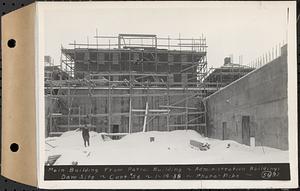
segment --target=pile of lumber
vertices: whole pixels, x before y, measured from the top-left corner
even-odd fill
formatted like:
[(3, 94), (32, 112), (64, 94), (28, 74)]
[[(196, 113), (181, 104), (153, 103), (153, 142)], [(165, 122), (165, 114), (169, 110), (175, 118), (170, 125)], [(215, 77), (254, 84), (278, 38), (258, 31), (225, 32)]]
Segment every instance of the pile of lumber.
[(55, 165), (54, 164), (57, 160), (60, 156), (61, 158), (61, 155), (51, 155), (53, 156), (49, 156), (47, 161), (45, 162), (47, 163), (44, 165), (49, 166)]
[(201, 151), (205, 151), (209, 149), (210, 149), (210, 144), (206, 142), (204, 143), (194, 140), (190, 140), (190, 145), (193, 147), (197, 148)]

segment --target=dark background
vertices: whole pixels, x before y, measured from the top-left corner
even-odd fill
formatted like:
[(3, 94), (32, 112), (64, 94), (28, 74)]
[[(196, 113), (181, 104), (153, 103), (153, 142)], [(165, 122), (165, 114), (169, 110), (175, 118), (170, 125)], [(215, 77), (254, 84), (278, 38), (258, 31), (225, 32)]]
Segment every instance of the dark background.
[[(34, 191), (41, 190), (36, 188), (20, 184), (5, 178), (5, 177), (0, 176), (0, 191)], [(35, 2), (35, 0), (0, 0), (0, 14), (3, 15), (27, 5), (33, 2)], [(298, 21), (300, 16), (299, 13), (300, 4), (300, 0), (298, 0), (297, 3), (297, 55), (298, 75), (298, 79), (300, 71), (299, 66), (300, 54), (298, 50), (300, 47), (299, 41), (298, 40), (300, 36), (299, 31), (300, 27)], [(0, 122), (1, 122), (1, 117), (2, 109), (1, 105), (2, 101), (2, 51), (1, 51), (0, 52), (0, 82), (1, 80), (0, 89)], [(2, 42), (1, 38), (1, 34), (0, 36), (0, 40), (1, 44), (7, 42)], [(1, 145), (1, 130), (0, 132), (0, 147)], [(298, 103), (298, 111), (300, 106)], [(298, 138), (298, 146), (299, 144), (299, 136)], [(0, 33), (1, 31), (1, 24), (0, 26)], [(298, 80), (298, 87), (299, 85), (299, 79)], [(0, 151), (0, 157), (1, 155), (1, 149)], [(298, 117), (299, 115), (299, 110), (298, 112)], [(1, 162), (0, 164), (0, 169), (1, 167)], [(71, 1), (69, 0), (64, 0), (67, 1)], [(84, 1), (88, 1), (86, 0), (81, 0)], [(299, 91), (298, 89), (298, 93), (299, 95)], [(298, 167), (299, 169), (299, 165), (298, 163)], [(297, 147), (300, 148), (300, 146)], [(298, 155), (299, 157), (299, 152)], [(1, 123), (0, 124), (1, 127)]]

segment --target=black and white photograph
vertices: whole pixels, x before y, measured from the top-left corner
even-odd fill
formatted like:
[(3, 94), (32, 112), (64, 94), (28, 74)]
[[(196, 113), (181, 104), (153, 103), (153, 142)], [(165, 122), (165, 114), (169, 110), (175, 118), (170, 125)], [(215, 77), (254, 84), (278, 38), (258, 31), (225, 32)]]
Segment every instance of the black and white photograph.
[[(45, 180), (97, 180), (140, 179), (130, 175), (130, 165), (140, 165), (141, 169), (164, 165), (176, 171), (176, 167), (201, 168), (201, 165), (223, 170), (229, 164), (230, 174), (189, 175), (182, 172), (172, 177), (163, 174), (141, 179), (159, 180), (180, 179), (199, 180), (247, 180), (247, 176), (252, 180), (290, 180), (290, 163), (298, 153), (290, 154), (296, 145), (297, 123), (291, 119), (290, 113), (296, 103), (292, 103), (295, 90), (290, 91), (290, 82), (297, 79), (294, 43), (290, 43), (295, 34), (295, 4), (290, 2), (253, 2), (201, 2), (100, 2), (91, 4), (77, 3), (48, 4), (40, 9), (39, 28), (42, 35), (39, 40), (42, 48), (39, 60), (41, 68), (43, 100), (43, 125), (40, 129), (41, 158), (44, 168)], [(97, 178), (97, 166), (111, 166), (125, 165), (129, 172), (128, 177), (118, 176)], [(61, 175), (70, 167), (75, 168), (92, 166), (88, 175), (75, 176)], [(247, 174), (249, 170), (262, 167), (254, 164), (270, 164), (255, 177)], [(231, 165), (251, 165), (240, 168), (245, 171), (244, 177), (234, 172), (236, 167)], [(283, 172), (276, 171), (276, 164), (285, 166)], [(50, 177), (58, 173), (57, 177)]]

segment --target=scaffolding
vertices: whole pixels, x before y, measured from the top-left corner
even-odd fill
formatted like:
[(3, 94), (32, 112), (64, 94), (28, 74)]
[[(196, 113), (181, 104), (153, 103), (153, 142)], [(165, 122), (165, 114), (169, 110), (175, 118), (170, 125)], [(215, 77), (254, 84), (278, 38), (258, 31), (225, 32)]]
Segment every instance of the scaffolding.
[[(154, 120), (162, 117), (166, 118), (165, 124), (157, 122), (156, 124), (163, 125), (167, 131), (178, 129), (194, 129), (206, 135), (206, 115), (205, 106), (202, 102), (203, 98), (217, 90), (219, 86), (213, 81), (208, 82), (204, 80), (208, 73), (206, 56), (207, 52), (206, 38), (202, 37), (197, 39), (191, 38), (159, 38), (155, 35), (145, 34), (120, 34), (116, 36), (99, 36), (96, 31), (95, 44), (87, 43), (74, 43), (68, 44), (74, 48), (68, 49), (61, 47), (61, 61), (59, 67), (61, 74), (55, 79), (45, 81), (46, 99), (50, 100), (52, 104), (57, 105), (56, 111), (51, 107), (47, 115), (49, 122), (49, 135), (56, 135), (66, 130), (78, 129), (88, 123), (90, 128), (98, 129), (96, 120), (105, 118), (106, 133), (113, 135), (123, 135), (134, 132), (134, 119), (143, 117), (143, 124), (139, 131), (147, 131)], [(128, 126), (124, 132), (115, 132), (112, 119), (116, 116), (128, 118)], [(114, 112), (112, 106), (116, 97), (126, 101), (127, 107), (126, 111)], [(100, 109), (92, 109), (100, 99), (106, 106), (108, 111), (96, 112)], [(90, 100), (89, 112), (78, 103), (80, 99)], [(135, 103), (138, 99), (142, 100), (140, 105)], [(135, 108), (135, 104), (144, 107)]]

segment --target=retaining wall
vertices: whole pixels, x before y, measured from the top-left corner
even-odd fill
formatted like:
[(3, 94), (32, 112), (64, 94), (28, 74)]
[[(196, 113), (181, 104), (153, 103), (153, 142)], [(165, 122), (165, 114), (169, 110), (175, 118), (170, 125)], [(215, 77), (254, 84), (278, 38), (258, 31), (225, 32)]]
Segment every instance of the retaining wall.
[(287, 104), (287, 47), (283, 46), (281, 52), (281, 56), (260, 68), (255, 70), (242, 78), (234, 82), (215, 93), (205, 99), (207, 110), (207, 133), (209, 137), (220, 139), (227, 139), (234, 140), (240, 143), (250, 145), (250, 138), (255, 141), (255, 146), (267, 146), (287, 150), (288, 148), (288, 117), (287, 113), (288, 109)]

